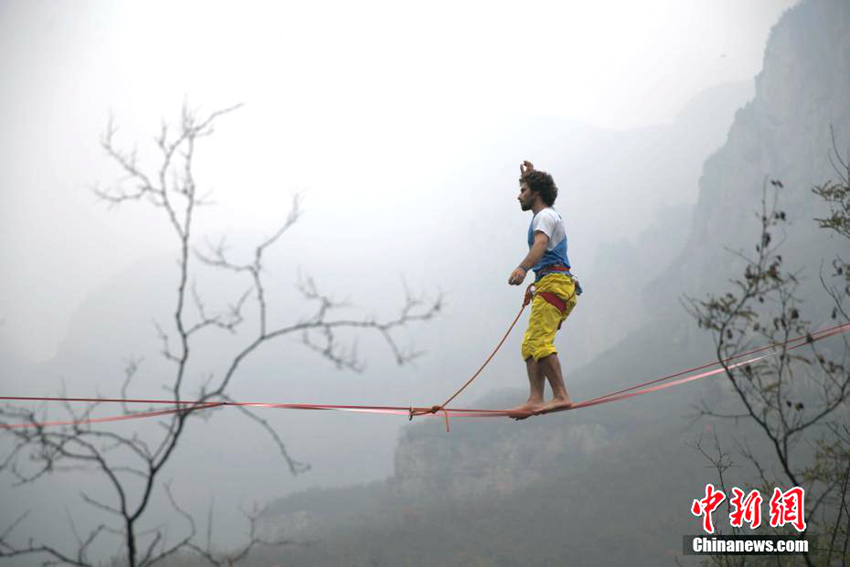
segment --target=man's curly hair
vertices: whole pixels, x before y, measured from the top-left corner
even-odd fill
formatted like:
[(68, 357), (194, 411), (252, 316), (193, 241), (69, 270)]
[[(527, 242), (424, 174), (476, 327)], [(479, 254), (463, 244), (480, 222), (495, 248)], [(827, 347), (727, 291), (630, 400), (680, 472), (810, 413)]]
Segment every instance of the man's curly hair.
[(547, 206), (552, 206), (557, 198), (558, 190), (552, 176), (548, 173), (537, 170), (532, 170), (522, 174), (519, 180), (520, 184), (526, 183), (532, 191), (538, 192)]

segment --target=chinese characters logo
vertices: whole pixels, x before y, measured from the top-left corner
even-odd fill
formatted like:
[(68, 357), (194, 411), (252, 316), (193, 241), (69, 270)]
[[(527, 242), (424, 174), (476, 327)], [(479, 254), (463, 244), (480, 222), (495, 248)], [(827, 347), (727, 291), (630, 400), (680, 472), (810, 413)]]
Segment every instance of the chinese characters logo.
[[(784, 491), (776, 487), (769, 502), (769, 526), (774, 527), (792, 526), (799, 532), (803, 532), (806, 528), (804, 507), (805, 493), (803, 488), (797, 487)], [(748, 493), (734, 486), (729, 503), (732, 509), (729, 515), (730, 523), (733, 527), (742, 527), (746, 523), (750, 529), (757, 529), (762, 523), (762, 508), (763, 498), (759, 490), (753, 490)], [(714, 533), (713, 513), (726, 498), (724, 492), (716, 489), (714, 485), (710, 483), (706, 485), (704, 498), (692, 501), (691, 512), (695, 517), (702, 517), (703, 529), (706, 533)]]

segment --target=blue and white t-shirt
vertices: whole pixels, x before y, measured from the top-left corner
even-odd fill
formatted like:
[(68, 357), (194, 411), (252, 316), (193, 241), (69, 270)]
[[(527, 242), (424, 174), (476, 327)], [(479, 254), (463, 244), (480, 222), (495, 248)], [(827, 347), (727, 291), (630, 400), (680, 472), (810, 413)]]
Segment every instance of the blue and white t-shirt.
[(535, 232), (541, 231), (549, 237), (546, 251), (540, 261), (532, 269), (538, 276), (540, 271), (547, 266), (559, 264), (569, 268), (570, 264), (567, 254), (567, 239), (562, 217), (554, 208), (549, 207), (540, 211), (533, 217), (528, 230), (528, 244), (530, 249), (533, 245)]

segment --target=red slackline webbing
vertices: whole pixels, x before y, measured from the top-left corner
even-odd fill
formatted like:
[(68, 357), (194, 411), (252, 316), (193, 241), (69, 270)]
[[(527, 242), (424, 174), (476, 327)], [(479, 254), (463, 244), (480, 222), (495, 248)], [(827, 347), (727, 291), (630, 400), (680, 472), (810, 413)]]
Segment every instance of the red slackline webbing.
[[(56, 426), (75, 426), (96, 423), (122, 421), (167, 415), (186, 411), (216, 407), (220, 406), (225, 404), (218, 402), (205, 402), (189, 407), (180, 407), (162, 410), (135, 413), (97, 418), (90, 418), (79, 420), (74, 420), (39, 422), (32, 422), (13, 424), (6, 424), (0, 423), (0, 429), (42, 428)], [(44, 401), (69, 401), (68, 399), (60, 398), (29, 398), (30, 399), (38, 399)], [(5, 397), (0, 397), (0, 400), (20, 400), (28, 398)], [(116, 400), (126, 403), (132, 403), (132, 400)], [(97, 402), (102, 400), (93, 399), (86, 401)]]
[[(796, 337), (785, 342), (765, 346), (724, 359), (696, 367), (630, 387), (576, 404), (572, 407), (589, 405), (593, 402), (611, 397), (640, 388), (705, 369), (717, 365), (724, 365), (744, 357), (788, 345), (788, 350), (794, 350), (816, 341), (850, 331), (850, 322), (814, 332), (804, 336)], [(765, 357), (759, 357), (745, 362), (744, 364), (758, 360)], [(742, 364), (736, 364), (727, 368), (738, 368)], [(685, 382), (676, 381), (676, 384)]]
[[(165, 399), (81, 398), (0, 396), (0, 401), (26, 401), (112, 403), (161, 405), (172, 405), (172, 408), (114, 416), (75, 420), (19, 423), (13, 424), (0, 423), (0, 429), (41, 428), (55, 426), (77, 426), (89, 424), (139, 419), (227, 406), (234, 406), (302, 410), (323, 410), (402, 415), (410, 417), (443, 413), (448, 427), (448, 417), (527, 417), (527, 415), (511, 410), (469, 409), (445, 407), (475, 379), (503, 344), (528, 302), (528, 294), (522, 308), (506, 334), (479, 370), (443, 406), (421, 407), (345, 405), (304, 404), (253, 402), (212, 401), (204, 400), (177, 402)], [(726, 371), (757, 362), (771, 356), (775, 356), (779, 352), (765, 352), (786, 346), (789, 351), (823, 339), (850, 331), (850, 322), (784, 341), (704, 365), (652, 380), (578, 403), (568, 408), (556, 410), (552, 412), (566, 411), (608, 403), (668, 388), (703, 378), (720, 374)], [(691, 374), (717, 365), (721, 367), (696, 374)]]

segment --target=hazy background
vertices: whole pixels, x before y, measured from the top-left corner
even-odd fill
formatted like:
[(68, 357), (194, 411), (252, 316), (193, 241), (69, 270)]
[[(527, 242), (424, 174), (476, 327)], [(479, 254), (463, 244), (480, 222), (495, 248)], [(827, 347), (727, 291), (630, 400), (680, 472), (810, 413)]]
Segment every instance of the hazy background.
[[(243, 101), (248, 106), (220, 123), (220, 134), (202, 148), (198, 174), (219, 201), (203, 220), (205, 230), (243, 233), (250, 227), (271, 227), (279, 221), (294, 191), (305, 191), (305, 232), (315, 233), (319, 211), (347, 223), (338, 229), (342, 235), (357, 227), (360, 238), (338, 256), (356, 256), (364, 272), (374, 277), (374, 263), (391, 243), (417, 260), (386, 266), (380, 275), (395, 281), (402, 272), (427, 287), (438, 284), (448, 288), (453, 275), (413, 272), (426, 260), (453, 252), (433, 245), (442, 228), (432, 217), (449, 210), (461, 222), (474, 218), (464, 197), (470, 189), (450, 182), (459, 173), (502, 181), (491, 189), (494, 202), (513, 208), (517, 161), (532, 156), (533, 140), (517, 140), (520, 150), (504, 163), (487, 163), (487, 171), (468, 171), (469, 161), (486, 159), (487, 138), (468, 133), (498, 131), (500, 121), (511, 116), (566, 118), (589, 125), (618, 130), (671, 123), (687, 102), (709, 86), (751, 79), (760, 68), (767, 32), (791, 1), (663, 2), (439, 3), (295, 3), (275, 4), (83, 2), (1, 2), (0, 64), (2, 68), (2, 242), (3, 290), (0, 306), (9, 341), (29, 360), (48, 360), (66, 334), (71, 315), (83, 299), (110, 276), (169, 244), (171, 233), (137, 206), (115, 213), (94, 202), (89, 185), (113, 181), (117, 174), (97, 144), (111, 110), (122, 128), (119, 140), (144, 152), (162, 119), (175, 119), (183, 100), (208, 111)], [(586, 264), (603, 241), (632, 237), (651, 220), (644, 216), (627, 229), (595, 217), (593, 232), (570, 231), (577, 265)], [(598, 188), (573, 185), (571, 171), (557, 179), (565, 193), (560, 207), (577, 219), (588, 215), (566, 203)], [(421, 222), (403, 232), (386, 211), (415, 210)], [(514, 250), (493, 250), (494, 262), (509, 270), (522, 246), (521, 236)], [(680, 202), (695, 202), (696, 186), (674, 188)], [(308, 267), (316, 252), (302, 247), (294, 261)], [(491, 227), (508, 234), (513, 227)], [(528, 220), (517, 214), (517, 227)]]
[[(244, 101), (247, 106), (217, 122), (216, 135), (199, 143), (196, 177), (217, 203), (197, 219), (198, 240), (229, 234), (237, 258), (285, 219), (293, 193), (302, 193), (305, 216), (267, 257), (269, 295), (276, 320), (288, 323), (309, 312), (293, 288), (299, 272), (314, 276), (320, 287), (355, 304), (349, 314), (391, 314), (403, 299), (403, 286), (448, 299), (444, 316), (400, 335), (430, 354), (412, 367), (397, 368), (378, 338), (361, 333), (359, 347), (370, 366), (360, 375), (340, 371), (290, 338), (266, 347), (236, 377), (231, 393), (236, 399), (318, 403), (431, 404), (443, 399), (470, 375), (494, 345), (519, 307), (522, 293), (504, 282), (524, 253), (528, 218), (516, 204), (518, 165), (524, 158), (553, 173), (561, 191), (557, 207), (566, 219), (571, 259), (588, 292), (560, 338), (569, 374), (637, 326), (641, 316), (630, 296), (667, 268), (690, 232), (702, 163), (723, 144), (736, 111), (751, 98), (770, 29), (793, 1), (767, 1), (480, 3), (357, 3), (265, 4), (0, 1), (0, 188), (0, 270), (0, 391), (15, 395), (55, 395), (63, 385), (71, 395), (117, 394), (125, 356), (146, 358), (132, 395), (159, 397), (168, 367), (160, 363), (152, 319), (167, 320), (177, 275), (175, 238), (161, 212), (136, 202), (111, 210), (92, 196), (91, 187), (121, 179), (98, 143), (111, 112), (120, 128), (116, 143), (126, 148), (138, 147), (143, 166), (156, 164), (152, 139), (162, 121), (176, 121), (183, 101), (206, 112)], [(196, 423), (168, 471), (177, 493), (203, 511), (214, 492), (223, 527), (242, 525), (231, 512), (239, 502), (261, 502), (313, 486), (340, 486), (384, 478), (393, 471), (396, 440), (405, 420), (369, 416), (275, 413), (269, 417), (296, 457), (313, 465), (313, 471), (293, 479), (264, 437), (237, 415), (220, 411), (212, 421)], [(517, 332), (465, 401), (526, 383)], [(3, 485), (2, 524), (62, 492), (74, 514), (86, 514), (73, 489), (11, 489)], [(204, 338), (194, 380), (221, 370), (220, 360), (240, 346), (239, 337)], [(249, 284), (200, 269), (196, 278), (213, 305), (235, 299)], [(36, 520), (64, 534), (68, 519), (46, 515)], [(582, 399), (607, 390), (605, 383), (573, 394)]]

